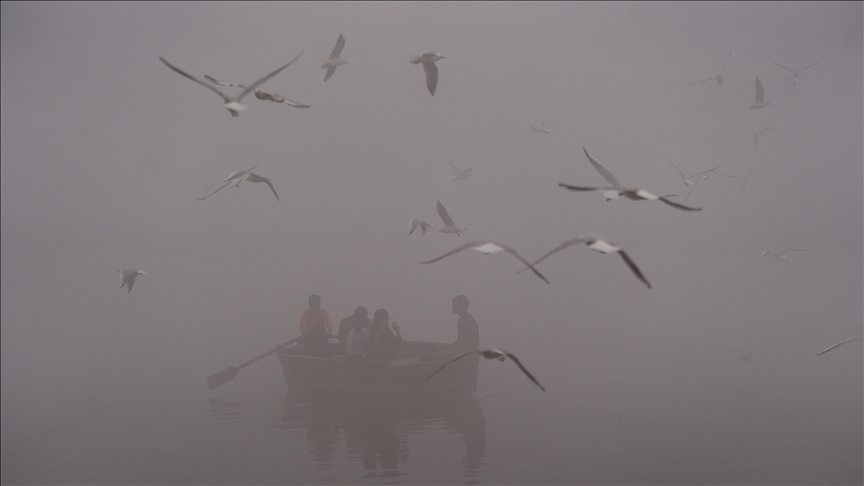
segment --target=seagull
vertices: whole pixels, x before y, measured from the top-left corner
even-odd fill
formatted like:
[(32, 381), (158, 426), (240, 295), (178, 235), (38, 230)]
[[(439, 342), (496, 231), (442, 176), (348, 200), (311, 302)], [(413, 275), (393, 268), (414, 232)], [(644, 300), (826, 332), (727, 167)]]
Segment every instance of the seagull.
[[(754, 170), (749, 171), (747, 175), (744, 177), (743, 182), (739, 184), (738, 183), (734, 184), (742, 190), (742, 191), (745, 190), (751, 176), (755, 173), (756, 169), (752, 169)], [(737, 177), (735, 176), (728, 176), (731, 177)]]
[(809, 65), (797, 70), (791, 69), (780, 64), (775, 62), (769, 58), (770, 61), (779, 67), (791, 73), (792, 75), (793, 83), (796, 83), (800, 72), (816, 64), (821, 60), (821, 55), (820, 58), (815, 62)]
[(270, 179), (251, 172), (250, 171), (246, 179), (246, 180), (252, 183), (258, 183), (263, 182), (267, 184), (281, 205), (281, 200), (276, 192), (271, 180)]
[(195, 200), (197, 201), (201, 201), (211, 196), (229, 186), (238, 187), (243, 178), (244, 175), (249, 174), (261, 163), (257, 163), (251, 168), (247, 170), (237, 170), (233, 172), (226, 178), (222, 180), (222, 184), (217, 187), (203, 197)]
[[(683, 200), (684, 201), (686, 201), (689, 197), (693, 190), (696, 186), (696, 184), (705, 180), (709, 177), (709, 174), (705, 174), (707, 175), (702, 175), (700, 178), (693, 181), (689, 191)], [(719, 175), (726, 177), (735, 177), (737, 176), (727, 174), (719, 173), (716, 174)]]
[(477, 354), (487, 359), (496, 359), (503, 362), (509, 357), (529, 379), (542, 390), (547, 391), (539, 382), (521, 363), (513, 354), (505, 351), (493, 348), (488, 350), (475, 350), (464, 353), (452, 359), (438, 368), (437, 370), (425, 379), (428, 380), (438, 373), (445, 367), (454, 362), (466, 356)]
[(804, 251), (806, 248), (789, 248), (782, 251), (779, 255), (771, 251), (767, 250), (763, 251), (763, 252), (760, 256), (761, 258), (770, 254), (776, 258), (780, 260), (787, 260), (787, 254), (791, 251)]
[(436, 201), (437, 211), (444, 223), (445, 227), (439, 230), (439, 232), (446, 233), (456, 233), (459, 237), (460, 231), (464, 233), (465, 229), (460, 229), (456, 227), (452, 219), (447, 212), (443, 205), (440, 201)]
[(753, 133), (754, 147), (754, 152), (758, 152), (758, 142), (759, 136), (766, 132), (770, 131), (774, 131), (774, 129), (772, 128), (764, 128), (764, 129), (757, 131)]
[(347, 64), (347, 61), (340, 59), (340, 54), (344, 47), (345, 43), (344, 35), (340, 34), (328, 60), (324, 61), (321, 66), (322, 69), (327, 69), (324, 80), (325, 82), (334, 74), (337, 67), (344, 64)]
[(411, 235), (418, 226), (420, 227), (423, 234), (425, 234), (426, 230), (430, 227), (434, 227), (435, 226), (419, 219), (411, 218), (409, 220), (409, 230), (407, 235)]
[(728, 59), (731, 55), (731, 50), (720, 71), (715, 77), (711, 77), (704, 80), (688, 84), (691, 85), (700, 84), (712, 80), (716, 80), (716, 88), (720, 88), (725, 86), (724, 79), (722, 72), (725, 66), (728, 61)]
[(480, 252), (487, 255), (499, 252), (504, 251), (514, 256), (534, 272), (537, 276), (548, 284), (550, 283), (542, 274), (535, 269), (533, 265), (526, 260), (510, 247), (493, 241), (486, 240), (470, 242), (465, 244), (438, 257), (428, 261), (420, 262), (422, 264), (427, 264), (432, 263), (469, 248)]
[(125, 269), (117, 271), (121, 273), (121, 287), (122, 289), (125, 285), (130, 293), (138, 275), (145, 275), (147, 272), (133, 269)]
[(859, 336), (848, 338), (841, 341), (832, 345), (816, 354), (817, 356), (828, 352), (846, 343), (856, 341), (862, 341), (863, 337), (859, 335)]
[(695, 185), (696, 182), (694, 180), (697, 176), (711, 172), (719, 168), (719, 165), (711, 169), (699, 172), (687, 179), (677, 166), (673, 163), (664, 154), (664, 158), (678, 171), (682, 178), (684, 183), (688, 186)]
[(532, 125), (529, 125), (531, 132), (537, 134), (551, 134), (552, 132), (546, 128), (545, 123), (541, 121), (541, 127), (539, 128)]
[(753, 364), (751, 360), (752, 350), (751, 352), (743, 353), (737, 356), (736, 358), (736, 362), (739, 363), (748, 363), (752, 365)]
[(409, 61), (413, 64), (417, 64), (422, 63), (426, 77), (426, 84), (430, 94), (434, 95), (437, 87), (438, 79), (438, 69), (435, 62), (442, 59), (446, 59), (446, 57), (441, 56), (440, 52), (429, 52), (419, 56), (415, 56)]
[(750, 108), (750, 110), (762, 108), (772, 104), (769, 102), (764, 102), (764, 89), (758, 77), (757, 77), (755, 82), (756, 86), (756, 93), (755, 102)]
[(449, 163), (455, 175), (451, 179), (452, 183), (458, 180), (464, 179), (472, 175), (472, 168), (463, 169), (454, 163), (453, 159), (450, 159)]
[[(233, 172), (225, 179), (223, 179), (223, 182), (231, 182), (235, 179), (238, 179), (249, 173), (257, 167), (261, 162), (257, 163), (251, 168), (247, 170), (238, 170)], [(239, 185), (239, 180), (238, 183)]]
[(303, 55), (305, 51), (301, 51), (297, 56), (286, 64), (255, 82), (244, 89), (238, 97), (234, 98), (229, 97), (213, 86), (198, 79), (186, 73), (168, 62), (168, 61), (161, 57), (159, 59), (171, 69), (181, 75), (209, 89), (219, 95), (225, 102), (223, 106), (230, 112), (232, 117), (239, 117), (239, 112), (246, 109), (240, 102), (246, 95), (265, 82), (292, 64)]
[[(590, 249), (599, 252), (603, 254), (618, 253), (622, 259), (634, 275), (650, 289), (651, 285), (647, 280), (639, 269), (622, 248), (613, 245), (595, 236), (579, 237), (565, 241), (560, 245), (545, 254), (530, 264), (535, 266), (550, 256), (570, 246), (578, 244), (584, 244)], [(516, 273), (521, 273), (529, 268), (524, 268)]]
[(572, 191), (591, 191), (600, 190), (607, 200), (616, 199), (622, 195), (632, 200), (659, 200), (668, 205), (680, 210), (687, 211), (701, 211), (701, 208), (695, 208), (683, 205), (668, 199), (669, 196), (657, 196), (641, 189), (635, 188), (626, 188), (621, 185), (610, 171), (589, 155), (586, 148), (582, 147), (590, 162), (594, 167), (606, 180), (611, 185), (606, 187), (590, 187), (574, 186), (562, 183), (558, 185)]
[[(278, 103), (283, 103), (296, 108), (309, 108), (310, 106), (287, 99), (278, 94), (265, 92), (255, 88), (254, 94), (257, 99), (267, 101), (272, 101)], [(248, 88), (244, 85), (240, 84), (223, 83), (208, 75), (203, 77), (212, 83), (222, 86), (229, 87), (233, 87), (245, 89)]]

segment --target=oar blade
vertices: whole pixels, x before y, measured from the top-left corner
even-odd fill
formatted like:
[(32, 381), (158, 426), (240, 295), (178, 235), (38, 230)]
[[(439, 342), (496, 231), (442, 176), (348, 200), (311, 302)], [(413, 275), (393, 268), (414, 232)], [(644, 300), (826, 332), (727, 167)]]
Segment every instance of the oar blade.
[(212, 390), (234, 379), (239, 372), (239, 368), (235, 367), (229, 367), (225, 369), (212, 375), (207, 378), (208, 390)]

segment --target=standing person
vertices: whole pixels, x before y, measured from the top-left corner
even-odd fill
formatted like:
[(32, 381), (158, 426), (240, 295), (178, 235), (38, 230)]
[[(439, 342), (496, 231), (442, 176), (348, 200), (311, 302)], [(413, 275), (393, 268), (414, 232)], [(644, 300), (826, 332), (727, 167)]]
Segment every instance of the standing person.
[(300, 325), (300, 330), (303, 335), (302, 344), (309, 348), (311, 353), (316, 356), (326, 357), (327, 346), (332, 329), (332, 324), (328, 314), (325, 309), (320, 308), (320, 296), (313, 294), (308, 299), (309, 308), (301, 314)]
[(479, 348), (479, 329), (478, 324), (472, 315), (468, 313), (469, 302), (466, 296), (460, 295), (453, 299), (451, 307), (453, 313), (458, 315), (459, 319), (457, 323), (457, 339), (443, 352), (448, 352), (471, 351)]
[(345, 318), (340, 321), (338, 329), (338, 339), (340, 343), (346, 343), (350, 332), (353, 329), (358, 325), (364, 325), (369, 329), (371, 326), (371, 322), (368, 316), (368, 310), (364, 307), (357, 307), (352, 315)]
[(398, 348), (402, 346), (402, 341), (401, 332), (398, 324), (394, 321), (392, 325), (393, 331), (390, 330), (389, 315), (385, 309), (379, 309), (375, 311), (372, 323), (372, 337), (377, 347), (377, 352), (375, 357), (379, 359), (390, 359)]

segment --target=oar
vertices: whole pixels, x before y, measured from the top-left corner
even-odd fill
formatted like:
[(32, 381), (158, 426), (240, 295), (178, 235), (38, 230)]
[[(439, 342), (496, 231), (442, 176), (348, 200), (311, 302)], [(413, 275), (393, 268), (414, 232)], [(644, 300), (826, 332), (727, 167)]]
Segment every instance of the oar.
[[(304, 337), (302, 335), (281, 345), (236, 367), (229, 367), (208, 377), (207, 380), (209, 391), (232, 380), (238, 374), (239, 370), (256, 362), (283, 348), (288, 346), (298, 341)], [(338, 336), (329, 335), (328, 338), (335, 338)]]

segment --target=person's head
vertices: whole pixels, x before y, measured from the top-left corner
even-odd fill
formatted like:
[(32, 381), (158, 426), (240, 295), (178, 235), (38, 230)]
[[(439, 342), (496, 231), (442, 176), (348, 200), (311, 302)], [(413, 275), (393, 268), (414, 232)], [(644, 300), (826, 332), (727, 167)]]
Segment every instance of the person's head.
[(389, 321), (389, 316), (388, 312), (384, 309), (379, 309), (375, 311), (374, 316), (372, 321), (373, 329), (387, 328)]
[(310, 295), (308, 299), (309, 309), (313, 311), (317, 311), (320, 307), (320, 298), (318, 295), (314, 294)]
[(469, 302), (467, 297), (463, 295), (458, 295), (453, 299), (451, 308), (454, 314), (461, 314), (467, 311), (469, 306)]
[(361, 319), (365, 319), (368, 315), (368, 310), (364, 307), (361, 306), (356, 308), (353, 315), (357, 318)]

